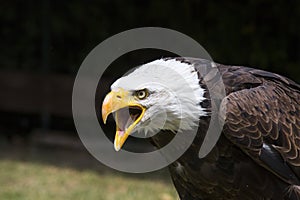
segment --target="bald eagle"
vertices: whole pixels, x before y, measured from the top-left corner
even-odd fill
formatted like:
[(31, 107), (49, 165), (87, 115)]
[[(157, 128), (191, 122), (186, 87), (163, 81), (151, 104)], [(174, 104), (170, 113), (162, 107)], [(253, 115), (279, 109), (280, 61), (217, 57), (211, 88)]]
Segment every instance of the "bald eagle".
[[(283, 199), (287, 200), (300, 199), (300, 85), (285, 77), (269, 72), (252, 68), (239, 66), (227, 66), (202, 59), (177, 57), (178, 58), (163, 58), (140, 66), (130, 73), (120, 78), (112, 84), (110, 93), (106, 95), (102, 105), (102, 117), (105, 122), (109, 114), (115, 114), (116, 130), (114, 145), (115, 150), (119, 151), (128, 137), (134, 132), (141, 133), (161, 132), (150, 138), (154, 147), (161, 148), (173, 139), (174, 134), (183, 134), (197, 125), (197, 134), (188, 149), (174, 162), (168, 166), (174, 184), (181, 200), (228, 199), (244, 200)], [(198, 154), (211, 119), (211, 111), (212, 103), (206, 81), (214, 79), (214, 73), (201, 74), (202, 69), (209, 64), (219, 71), (225, 87), (225, 95), (220, 105), (227, 108), (218, 114), (225, 120), (221, 134), (214, 148), (203, 158), (199, 158)]]

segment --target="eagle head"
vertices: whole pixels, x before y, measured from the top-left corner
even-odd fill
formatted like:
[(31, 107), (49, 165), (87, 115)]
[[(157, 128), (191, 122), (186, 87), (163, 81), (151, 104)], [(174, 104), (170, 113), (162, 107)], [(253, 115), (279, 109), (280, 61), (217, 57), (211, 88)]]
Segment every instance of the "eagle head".
[(111, 90), (106, 96), (102, 105), (102, 117), (105, 124), (108, 116), (112, 113), (116, 122), (116, 131), (114, 143), (115, 150), (119, 151), (129, 135), (137, 131), (137, 134), (148, 133), (154, 134), (162, 130), (167, 130), (175, 133), (181, 131), (188, 130), (197, 127), (200, 117), (207, 115), (206, 109), (202, 107), (200, 103), (204, 100), (205, 89), (200, 86), (199, 81), (199, 75), (192, 64), (182, 62), (176, 59), (159, 59), (138, 67), (132, 72), (116, 80), (111, 86)]

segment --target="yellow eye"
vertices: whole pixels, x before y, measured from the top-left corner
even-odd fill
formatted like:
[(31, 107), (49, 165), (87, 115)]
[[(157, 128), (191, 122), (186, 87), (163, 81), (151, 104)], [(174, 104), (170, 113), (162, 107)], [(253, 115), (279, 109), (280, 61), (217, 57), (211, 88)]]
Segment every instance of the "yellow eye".
[(141, 100), (147, 97), (148, 95), (148, 91), (144, 89), (145, 90), (142, 90), (136, 91), (136, 94), (137, 98)]

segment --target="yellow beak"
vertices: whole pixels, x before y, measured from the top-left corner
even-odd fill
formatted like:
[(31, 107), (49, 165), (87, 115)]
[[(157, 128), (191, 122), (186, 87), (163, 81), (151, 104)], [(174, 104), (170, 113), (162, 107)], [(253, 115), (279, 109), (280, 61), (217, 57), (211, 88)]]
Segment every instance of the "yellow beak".
[(138, 103), (132, 95), (127, 91), (121, 88), (116, 91), (112, 91), (106, 95), (102, 105), (102, 118), (104, 123), (106, 123), (107, 118), (111, 113), (115, 113), (116, 131), (114, 143), (114, 147), (116, 151), (119, 151), (125, 142), (128, 137), (132, 132), (134, 128), (142, 118), (146, 109)]

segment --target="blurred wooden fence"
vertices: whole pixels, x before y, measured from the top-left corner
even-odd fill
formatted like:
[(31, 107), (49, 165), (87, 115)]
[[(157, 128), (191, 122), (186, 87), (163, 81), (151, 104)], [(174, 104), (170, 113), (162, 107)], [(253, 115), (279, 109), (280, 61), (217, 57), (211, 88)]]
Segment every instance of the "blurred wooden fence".
[(48, 112), (55, 115), (67, 117), (71, 117), (72, 113), (71, 106), (71, 102), (73, 82), (74, 81), (72, 77), (64, 75), (58, 75), (30, 73), (18, 72), (4, 71), (0, 71), (0, 89), (1, 93), (0, 98), (0, 110), (3, 111), (13, 112), (30, 113), (37, 113)]

